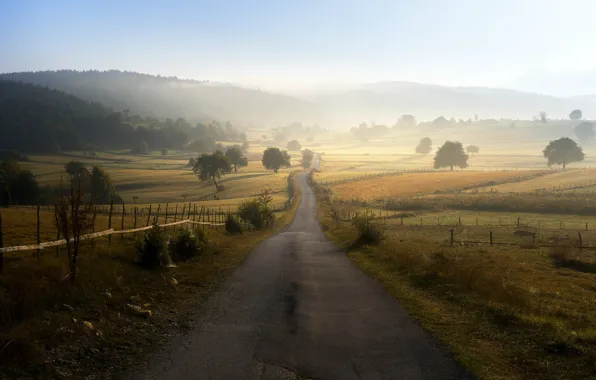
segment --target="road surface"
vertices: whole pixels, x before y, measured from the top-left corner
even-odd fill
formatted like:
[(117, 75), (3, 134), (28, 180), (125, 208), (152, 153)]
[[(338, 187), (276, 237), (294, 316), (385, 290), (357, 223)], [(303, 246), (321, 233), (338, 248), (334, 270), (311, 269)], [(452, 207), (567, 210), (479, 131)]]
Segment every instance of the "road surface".
[(324, 380), (391, 379), (409, 380), (458, 379), (469, 377), (437, 342), (408, 316), (398, 302), (379, 285), (360, 271), (349, 258), (326, 239), (316, 219), (315, 197), (303, 174), (296, 177), (302, 192), (302, 200), (293, 223), (287, 230), (261, 243), (247, 258), (222, 289), (204, 305), (196, 328), (171, 342), (152, 358), (151, 364), (135, 377), (140, 380), (154, 379), (183, 380), (319, 379)]

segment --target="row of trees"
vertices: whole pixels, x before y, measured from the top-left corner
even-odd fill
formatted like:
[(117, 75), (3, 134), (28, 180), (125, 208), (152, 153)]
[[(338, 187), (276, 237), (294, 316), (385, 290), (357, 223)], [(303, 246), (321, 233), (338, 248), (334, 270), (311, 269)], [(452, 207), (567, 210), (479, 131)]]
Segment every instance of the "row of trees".
[[(584, 160), (585, 156), (582, 149), (576, 142), (569, 138), (564, 137), (557, 140), (552, 141), (547, 145), (543, 151), (543, 155), (547, 159), (547, 163), (550, 168), (553, 165), (562, 165), (564, 170), (567, 164)], [(468, 162), (469, 156), (465, 151), (461, 142), (446, 141), (437, 151), (434, 158), (434, 168), (438, 169), (448, 167), (453, 171), (454, 167), (464, 168), (468, 167)], [(421, 140), (422, 145), (422, 140), (431, 139), (426, 138)]]
[[(237, 167), (248, 165), (248, 160), (243, 154), (239, 146), (227, 147), (226, 151), (219, 150), (211, 154), (203, 153), (197, 159), (191, 158), (189, 164), (201, 181), (212, 181), (218, 192), (223, 190), (223, 186), (216, 181), (223, 176), (232, 172), (232, 167), (237, 173)], [(263, 152), (262, 163), (264, 167), (277, 173), (281, 167), (291, 167), (291, 157), (287, 151), (274, 147), (270, 147)], [(302, 165), (306, 168), (310, 167), (315, 153), (309, 150), (302, 151)]]
[[(419, 154), (429, 154), (432, 150), (432, 141), (429, 137), (425, 137), (420, 140), (419, 144), (415, 147), (415, 152)], [(479, 146), (475, 145), (468, 145), (465, 149), (467, 153), (474, 154), (478, 154), (480, 149)]]
[(65, 93), (44, 87), (4, 80), (0, 80), (0, 149), (11, 149), (28, 153), (54, 153), (64, 150), (91, 150), (100, 148), (119, 149), (131, 149), (139, 153), (156, 149), (192, 149), (203, 152), (214, 151), (215, 141), (237, 141), (246, 143), (246, 135), (233, 126), (230, 122), (223, 124), (216, 121), (192, 125), (183, 118), (161, 120), (151, 117), (143, 117), (130, 113), (128, 109), (121, 112), (114, 112), (97, 103), (91, 103)]

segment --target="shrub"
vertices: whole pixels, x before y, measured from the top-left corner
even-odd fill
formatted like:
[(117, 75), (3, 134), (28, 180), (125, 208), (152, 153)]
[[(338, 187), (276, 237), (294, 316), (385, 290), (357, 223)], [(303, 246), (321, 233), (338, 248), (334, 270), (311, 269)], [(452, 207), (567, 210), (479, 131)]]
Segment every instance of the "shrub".
[(179, 231), (175, 242), (173, 245), (173, 256), (175, 260), (180, 261), (187, 260), (198, 255), (203, 250), (203, 246), (199, 240), (197, 236), (192, 229), (188, 228), (184, 228)]
[(258, 197), (253, 199), (244, 201), (239, 207), (238, 212), (239, 217), (249, 223), (256, 230), (264, 229), (273, 225), (275, 218), (273, 207), (271, 206), (272, 199), (270, 195), (270, 190), (264, 190)]
[(375, 245), (380, 243), (385, 237), (385, 232), (381, 225), (374, 223), (367, 218), (362, 216), (357, 216), (352, 221), (353, 225), (356, 227), (358, 234), (356, 241), (356, 245)]
[(162, 231), (158, 225), (153, 225), (153, 227), (145, 233), (143, 240), (137, 245), (137, 262), (143, 266), (149, 268), (153, 268), (161, 265), (162, 262), (167, 260), (166, 239)]
[(230, 213), (227, 217), (225, 224), (225, 230), (228, 235), (234, 235), (241, 234), (242, 232), (242, 226), (240, 222), (237, 218), (237, 217)]

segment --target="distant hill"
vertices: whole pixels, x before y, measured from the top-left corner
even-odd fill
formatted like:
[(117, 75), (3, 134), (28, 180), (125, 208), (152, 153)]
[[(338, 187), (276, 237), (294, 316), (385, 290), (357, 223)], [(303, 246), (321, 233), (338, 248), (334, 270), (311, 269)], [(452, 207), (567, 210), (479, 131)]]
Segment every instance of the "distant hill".
[(431, 120), (439, 116), (472, 119), (476, 113), (480, 118), (505, 118), (530, 120), (541, 111), (546, 111), (550, 118), (567, 118), (570, 111), (577, 108), (582, 109), (587, 117), (596, 117), (596, 99), (588, 97), (576, 98), (565, 98), (522, 92), (513, 90), (475, 87), (452, 87), (406, 82), (381, 82), (370, 84), (343, 86), (335, 91), (331, 88), (319, 88), (315, 91), (301, 93), (296, 95), (319, 105), (325, 112), (327, 121), (336, 124), (350, 123), (353, 125), (360, 121), (393, 124), (401, 114), (413, 114), (420, 120)]
[(63, 91), (89, 101), (101, 103), (115, 111), (128, 110), (143, 116), (153, 116), (159, 118), (174, 118), (182, 117), (194, 122), (216, 120), (247, 124), (267, 124), (271, 126), (299, 121), (306, 122), (315, 121), (321, 117), (320, 111), (313, 103), (288, 96), (272, 94), (254, 89), (248, 89), (228, 84), (215, 83), (204, 81), (184, 80), (173, 77), (163, 77), (131, 72), (114, 71), (85, 71), (62, 70), (58, 71), (26, 72), (1, 74), (0, 79), (19, 81), (45, 86)]
[(127, 112), (115, 112), (99, 104), (86, 101), (64, 92), (36, 85), (5, 80), (0, 80), (0, 149), (15, 150), (25, 153), (55, 153), (72, 150), (86, 150), (91, 152), (96, 149), (106, 148), (115, 149), (131, 149), (143, 145), (150, 149), (179, 149), (188, 148), (195, 152), (212, 150), (216, 148), (215, 141), (242, 141), (242, 134), (230, 123), (223, 124), (216, 122), (194, 125), (181, 118), (166, 120), (140, 116)]

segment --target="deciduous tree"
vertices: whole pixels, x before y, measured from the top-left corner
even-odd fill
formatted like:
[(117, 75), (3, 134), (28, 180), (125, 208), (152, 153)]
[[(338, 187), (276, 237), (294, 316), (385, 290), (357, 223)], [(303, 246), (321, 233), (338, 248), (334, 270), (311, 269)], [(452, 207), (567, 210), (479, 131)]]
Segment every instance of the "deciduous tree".
[(201, 154), (197, 159), (193, 168), (193, 171), (198, 175), (199, 179), (203, 181), (211, 179), (217, 190), (220, 191), (221, 189), (216, 180), (222, 176), (231, 172), (231, 165), (227, 157), (223, 153), (223, 152), (219, 150), (212, 154)]
[(288, 167), (292, 164), (290, 162), (291, 156), (285, 150), (283, 151), (278, 148), (274, 147), (270, 147), (265, 150), (263, 154), (262, 163), (266, 169), (273, 170), (276, 174), (281, 167)]
[(567, 164), (569, 163), (582, 161), (585, 156), (581, 147), (573, 140), (566, 137), (564, 137), (550, 142), (543, 151), (544, 157), (547, 158), (549, 167), (554, 164), (563, 166), (564, 170)]
[(435, 156), (434, 161), (434, 167), (437, 168), (450, 167), (451, 172), (455, 166), (462, 168), (468, 167), (467, 160), (468, 162), (468, 155), (464, 151), (463, 145), (460, 142), (446, 141), (438, 150)]

